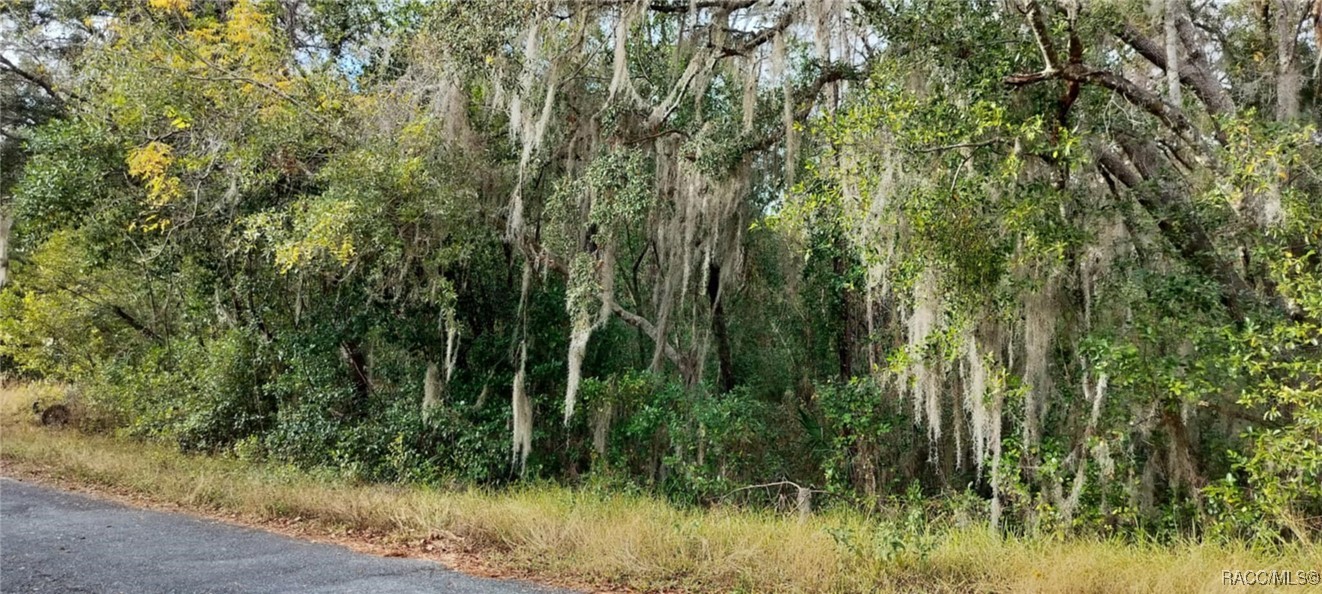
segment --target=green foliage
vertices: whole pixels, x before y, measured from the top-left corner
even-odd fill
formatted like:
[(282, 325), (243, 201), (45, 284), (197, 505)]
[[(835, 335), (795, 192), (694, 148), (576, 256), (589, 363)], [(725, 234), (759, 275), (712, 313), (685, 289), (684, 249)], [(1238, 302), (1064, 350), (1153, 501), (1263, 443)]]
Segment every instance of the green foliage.
[[(881, 493), (893, 493), (905, 487), (916, 478), (911, 466), (921, 464), (921, 451), (927, 447), (923, 435), (914, 429), (914, 419), (909, 405), (877, 380), (856, 378), (846, 383), (829, 383), (818, 386), (814, 404), (820, 410), (821, 420), (816, 419), (807, 411), (801, 411), (803, 425), (810, 427), (818, 448), (825, 454), (825, 475), (831, 490), (847, 495), (858, 487), (867, 496), (875, 497)], [(902, 464), (881, 466), (873, 460), (895, 460)], [(910, 467), (907, 472), (903, 465), (906, 459)]]
[[(877, 529), (832, 534), (852, 560), (926, 563), (934, 519), (973, 518), (1012, 532), (1243, 536), (1273, 542), (1313, 539), (1322, 516), (1322, 187), (1316, 82), (1300, 68), (1299, 114), (1286, 113), (1288, 84), (1268, 59), (1291, 47), (1302, 66), (1316, 58), (1316, 46), (1278, 37), (1249, 2), (1186, 5), (1197, 38), (1182, 53), (1182, 101), (1157, 77), (1160, 19), (1134, 2), (1022, 10), (985, 0), (867, 2), (838, 15), (824, 5), (791, 10), (767, 2), (747, 13), (707, 3), (306, 2), (296, 11), (268, 1), (108, 3), (92, 21), (72, 4), (33, 19), (76, 19), (49, 30), (80, 31), (78, 51), (52, 55), (50, 90), (6, 67), (0, 76), (28, 81), (0, 98), (20, 116), (6, 121), (0, 214), (15, 218), (9, 283), (0, 290), (0, 361), (28, 376), (75, 384), (97, 427), (198, 451), (312, 467), (364, 481), (501, 484), (522, 478), (661, 493), (682, 504), (752, 503), (787, 509), (785, 493), (753, 485), (801, 486), (833, 503), (877, 510), (900, 501), (917, 515), (879, 519)], [(509, 435), (526, 404), (533, 420), (527, 462), (511, 455)], [(560, 423), (572, 346), (582, 412)]]
[(1317, 252), (1311, 251), (1298, 254), (1282, 253), (1272, 265), (1282, 290), (1305, 315), (1263, 326), (1249, 326), (1233, 336), (1232, 360), (1247, 385), (1237, 403), (1261, 418), (1261, 422), (1246, 429), (1243, 438), (1252, 445), (1248, 452), (1230, 451), (1234, 469), (1207, 487), (1218, 520), (1217, 532), (1247, 534), (1272, 540), (1291, 537), (1304, 538), (1318, 529), (1318, 518), (1322, 516), (1322, 413), (1322, 360), (1316, 355), (1322, 340), (1322, 327), (1316, 323), (1322, 310), (1322, 280), (1313, 266), (1304, 263)]

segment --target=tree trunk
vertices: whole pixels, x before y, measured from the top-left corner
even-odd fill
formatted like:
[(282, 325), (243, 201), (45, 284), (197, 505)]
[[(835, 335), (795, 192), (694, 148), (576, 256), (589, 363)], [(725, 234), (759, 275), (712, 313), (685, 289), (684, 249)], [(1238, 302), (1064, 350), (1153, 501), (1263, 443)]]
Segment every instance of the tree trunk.
[(440, 407), (442, 401), (445, 388), (439, 366), (433, 361), (429, 361), (426, 368), (424, 380), (424, 397), (422, 403), (422, 412), (424, 419), (429, 418), (434, 411)]
[(726, 317), (720, 289), (720, 267), (716, 264), (711, 264), (708, 269), (707, 295), (712, 309), (712, 329), (716, 344), (718, 358), (720, 389), (721, 393), (726, 393), (734, 389), (736, 383), (734, 375), (732, 355)]
[(359, 404), (364, 403), (370, 394), (371, 390), (371, 381), (368, 374), (366, 357), (357, 341), (345, 341), (340, 344), (341, 358), (349, 368), (351, 379), (354, 384), (355, 394)]
[(1293, 120), (1299, 116), (1300, 93), (1303, 78), (1297, 55), (1297, 25), (1302, 22), (1307, 3), (1299, 0), (1277, 0), (1274, 4), (1274, 34), (1277, 44), (1275, 81), (1276, 93), (1276, 119), (1283, 122)]
[(9, 252), (9, 241), (11, 228), (14, 220), (7, 210), (0, 209), (0, 290), (6, 286), (8, 278)]
[(833, 267), (837, 281), (841, 283), (841, 287), (839, 291), (839, 305), (841, 313), (841, 331), (839, 340), (837, 344), (837, 352), (839, 363), (839, 377), (842, 382), (846, 382), (853, 377), (854, 365), (853, 361), (855, 344), (853, 311), (853, 292), (844, 281), (848, 268), (848, 264), (842, 254), (847, 247), (842, 240), (837, 240), (838, 253), (833, 259)]

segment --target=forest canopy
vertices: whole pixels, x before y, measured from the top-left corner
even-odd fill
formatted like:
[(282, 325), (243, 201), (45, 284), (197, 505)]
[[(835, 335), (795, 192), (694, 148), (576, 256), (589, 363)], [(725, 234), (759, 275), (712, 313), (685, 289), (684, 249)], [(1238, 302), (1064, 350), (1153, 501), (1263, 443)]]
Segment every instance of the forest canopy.
[(0, 374), (68, 383), (88, 428), (177, 443), (181, 448), (325, 467), (368, 480), (497, 484), (536, 479), (647, 489), (690, 504), (721, 502), (751, 485), (788, 483), (837, 504), (867, 507), (914, 495), (969, 500), (985, 522), (1004, 530), (1247, 537), (1276, 543), (1317, 538), (1322, 519), (1322, 0), (1054, 0), (608, 0), (547, 2), (527, 0), (2, 0), (3, 171), (0, 175)]

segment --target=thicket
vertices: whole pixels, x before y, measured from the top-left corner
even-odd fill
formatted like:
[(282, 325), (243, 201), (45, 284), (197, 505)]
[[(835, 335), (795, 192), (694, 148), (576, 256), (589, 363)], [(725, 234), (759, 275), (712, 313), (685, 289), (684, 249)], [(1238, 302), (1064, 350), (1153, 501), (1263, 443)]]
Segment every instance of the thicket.
[(356, 2), (151, 0), (145, 4), (66, 1), (4, 3), (4, 163), (0, 234), (0, 371), (67, 382), (89, 428), (177, 443), (180, 448), (331, 468), (362, 480), (501, 485), (536, 478), (659, 492), (679, 502), (864, 506), (938, 496), (1007, 531), (1311, 540), (1322, 528), (1322, 174), (1318, 68), (1322, 2), (801, 2)]

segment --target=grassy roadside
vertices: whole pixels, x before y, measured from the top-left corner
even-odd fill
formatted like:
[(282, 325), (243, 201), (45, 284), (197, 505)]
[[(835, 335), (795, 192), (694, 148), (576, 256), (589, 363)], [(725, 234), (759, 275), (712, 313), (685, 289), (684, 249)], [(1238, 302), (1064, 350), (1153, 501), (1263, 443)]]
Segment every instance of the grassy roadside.
[(216, 457), (190, 456), (159, 445), (35, 427), (29, 409), (32, 395), (16, 390), (0, 391), (0, 457), (6, 473), (36, 475), (60, 482), (87, 485), (153, 502), (264, 524), (298, 522), (305, 533), (331, 536), (350, 532), (410, 549), (422, 556), (433, 550), (448, 551), (461, 567), (477, 563), (492, 570), (588, 587), (703, 592), (1205, 592), (1246, 590), (1222, 586), (1222, 570), (1322, 570), (1322, 550), (1315, 546), (1268, 554), (1242, 547), (1199, 544), (1135, 545), (1088, 539), (1060, 541), (1001, 539), (979, 528), (955, 529), (926, 535), (922, 552), (894, 545), (890, 534), (857, 513), (817, 515), (806, 522), (773, 514), (724, 509), (681, 510), (649, 497), (535, 486), (495, 492), (482, 490), (444, 491), (415, 487), (356, 484), (281, 467)]

